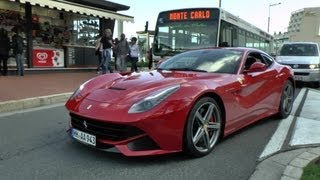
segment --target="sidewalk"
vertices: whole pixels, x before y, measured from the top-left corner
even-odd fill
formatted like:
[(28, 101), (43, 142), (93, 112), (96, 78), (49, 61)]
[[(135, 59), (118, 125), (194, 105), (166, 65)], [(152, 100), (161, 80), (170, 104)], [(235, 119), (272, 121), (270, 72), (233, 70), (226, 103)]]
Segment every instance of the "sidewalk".
[(87, 80), (96, 76), (97, 76), (96, 72), (61, 72), (57, 73), (51, 73), (31, 74), (27, 74), (24, 76), (0, 76), (0, 112), (7, 112), (35, 107), (57, 103), (61, 103), (66, 101), (70, 96), (74, 90)]
[[(286, 119), (281, 120), (276, 131), (260, 156), (255, 170), (249, 179), (252, 180), (293, 180), (300, 179), (304, 168), (307, 164), (320, 156), (320, 112), (318, 108), (320, 104), (320, 91), (318, 90), (303, 88), (298, 96), (295, 100), (293, 109), (291, 115)], [(58, 73), (34, 74), (28, 74), (22, 77), (18, 76), (0, 76), (0, 113), (25, 109), (58, 103), (64, 103), (70, 96), (74, 90), (87, 80), (96, 76), (96, 72), (60, 72)]]
[(313, 161), (320, 157), (320, 113), (318, 109), (320, 102), (320, 91), (318, 90), (303, 88), (298, 96), (295, 100), (293, 109), (291, 115), (286, 119), (281, 120), (277, 129), (262, 153), (255, 171), (249, 179), (250, 180), (296, 180), (300, 179), (303, 172), (303, 168)]

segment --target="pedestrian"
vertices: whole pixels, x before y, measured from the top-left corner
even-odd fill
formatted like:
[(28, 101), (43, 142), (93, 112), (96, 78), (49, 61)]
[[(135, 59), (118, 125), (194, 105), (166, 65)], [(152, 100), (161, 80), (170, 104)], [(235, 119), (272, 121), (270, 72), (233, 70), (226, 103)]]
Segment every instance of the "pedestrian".
[(97, 71), (97, 73), (99, 73), (102, 67), (101, 61), (102, 57), (102, 55), (101, 57), (103, 49), (102, 47), (102, 43), (100, 42), (101, 40), (101, 36), (96, 40), (95, 47), (95, 54), (98, 58)]
[(111, 29), (105, 29), (104, 34), (101, 38), (100, 43), (101, 41), (102, 47), (101, 62), (102, 74), (106, 74), (108, 69), (110, 73), (113, 73), (113, 69), (112, 71), (110, 60), (111, 62), (111, 53), (112, 47), (116, 47), (115, 46), (112, 41), (112, 34)]
[[(0, 31), (0, 71), (3, 76), (6, 76), (7, 74), (7, 69), (8, 69), (7, 65), (7, 61), (9, 57), (10, 45), (10, 40), (8, 36), (8, 32), (3, 28), (1, 28)], [(1, 64), (3, 64), (3, 69), (2, 71)]]
[(137, 44), (136, 45), (137, 39), (136, 37), (132, 37), (131, 40), (130, 47), (129, 45), (130, 49), (130, 53), (129, 57), (130, 55), (131, 65), (131, 72), (138, 72), (137, 65), (139, 52), (139, 48)]
[(16, 27), (15, 27), (11, 30), (15, 33), (12, 38), (12, 45), (13, 53), (16, 59), (17, 73), (20, 76), (24, 76), (24, 64), (22, 59), (23, 47), (23, 39), (21, 35), (20, 36), (21, 31), (20, 28)]
[(126, 71), (127, 69), (126, 62), (128, 54), (129, 56), (130, 47), (129, 49), (129, 44), (126, 39), (124, 33), (122, 33), (120, 37), (120, 39), (117, 48), (117, 58), (118, 56), (117, 66), (119, 71), (122, 72)]
[(119, 40), (120, 39), (116, 38), (114, 40), (114, 44), (115, 46), (111, 49), (113, 50), (112, 53), (113, 51), (112, 55), (114, 58), (114, 60), (115, 70), (119, 70), (117, 66), (117, 59), (118, 61), (117, 51)]

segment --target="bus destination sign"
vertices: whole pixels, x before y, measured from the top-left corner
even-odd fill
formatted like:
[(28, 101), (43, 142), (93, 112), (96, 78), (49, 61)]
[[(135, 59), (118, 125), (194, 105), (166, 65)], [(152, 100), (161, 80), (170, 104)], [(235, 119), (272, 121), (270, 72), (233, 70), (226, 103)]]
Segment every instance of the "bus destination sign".
[(211, 19), (211, 11), (209, 10), (193, 10), (191, 11), (173, 11), (169, 13), (169, 20), (172, 21), (176, 21), (193, 20), (200, 20)]

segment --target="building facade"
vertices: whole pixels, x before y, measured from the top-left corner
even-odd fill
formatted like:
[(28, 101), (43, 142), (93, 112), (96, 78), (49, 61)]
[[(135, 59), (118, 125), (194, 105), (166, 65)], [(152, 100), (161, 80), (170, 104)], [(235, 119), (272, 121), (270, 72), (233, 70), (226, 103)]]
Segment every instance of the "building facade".
[(292, 13), (291, 16), (288, 28), (288, 33), (289, 41), (293, 42), (294, 41), (303, 41), (316, 42), (320, 45), (320, 7), (314, 7), (310, 8), (307, 8), (301, 9)]
[[(96, 66), (97, 60), (94, 47), (96, 39), (102, 32), (106, 28), (114, 29), (116, 19), (118, 22), (118, 28), (121, 32), (124, 21), (133, 22), (133, 17), (116, 13), (119, 11), (127, 10), (131, 7), (103, 0), (0, 0), (0, 27), (9, 32), (10, 39), (14, 34), (13, 29), (18, 29), (23, 37), (25, 46), (24, 54), (25, 66), (29, 68), (60, 68), (87, 67)], [(8, 66), (15, 67), (15, 61), (12, 56), (8, 62)]]

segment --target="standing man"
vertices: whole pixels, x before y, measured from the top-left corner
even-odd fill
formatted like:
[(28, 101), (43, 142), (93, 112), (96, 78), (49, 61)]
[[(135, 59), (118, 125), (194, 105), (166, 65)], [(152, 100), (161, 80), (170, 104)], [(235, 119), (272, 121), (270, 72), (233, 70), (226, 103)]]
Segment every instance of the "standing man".
[(117, 47), (117, 55), (118, 59), (117, 62), (117, 66), (119, 71), (122, 72), (126, 71), (127, 67), (126, 66), (126, 61), (128, 54), (129, 56), (130, 47), (129, 49), (129, 44), (126, 39), (124, 33), (122, 33), (120, 37), (120, 40)]
[[(6, 76), (7, 74), (7, 61), (9, 56), (10, 44), (10, 40), (8, 36), (8, 32), (5, 29), (1, 28), (0, 31), (0, 71), (3, 76)], [(3, 71), (1, 68), (1, 64), (3, 64)]]
[(131, 67), (131, 72), (138, 72), (137, 65), (139, 54), (139, 48), (137, 44), (136, 45), (137, 39), (136, 37), (132, 37), (131, 41), (131, 45), (128, 47), (130, 47), (130, 51)]
[(14, 54), (16, 59), (16, 63), (18, 75), (23, 76), (24, 76), (24, 64), (22, 60), (23, 46), (23, 39), (20, 34), (20, 29), (18, 27), (14, 27), (16, 28), (13, 28), (13, 32), (15, 32), (15, 33), (12, 38), (12, 44), (13, 54)]
[(107, 68), (108, 68), (110, 73), (113, 73), (113, 71), (110, 64), (111, 58), (111, 53), (112, 47), (116, 47), (115, 46), (112, 41), (112, 34), (111, 29), (105, 29), (104, 34), (101, 39), (100, 41), (102, 45), (101, 63), (102, 73), (102, 74), (106, 74), (107, 72)]

